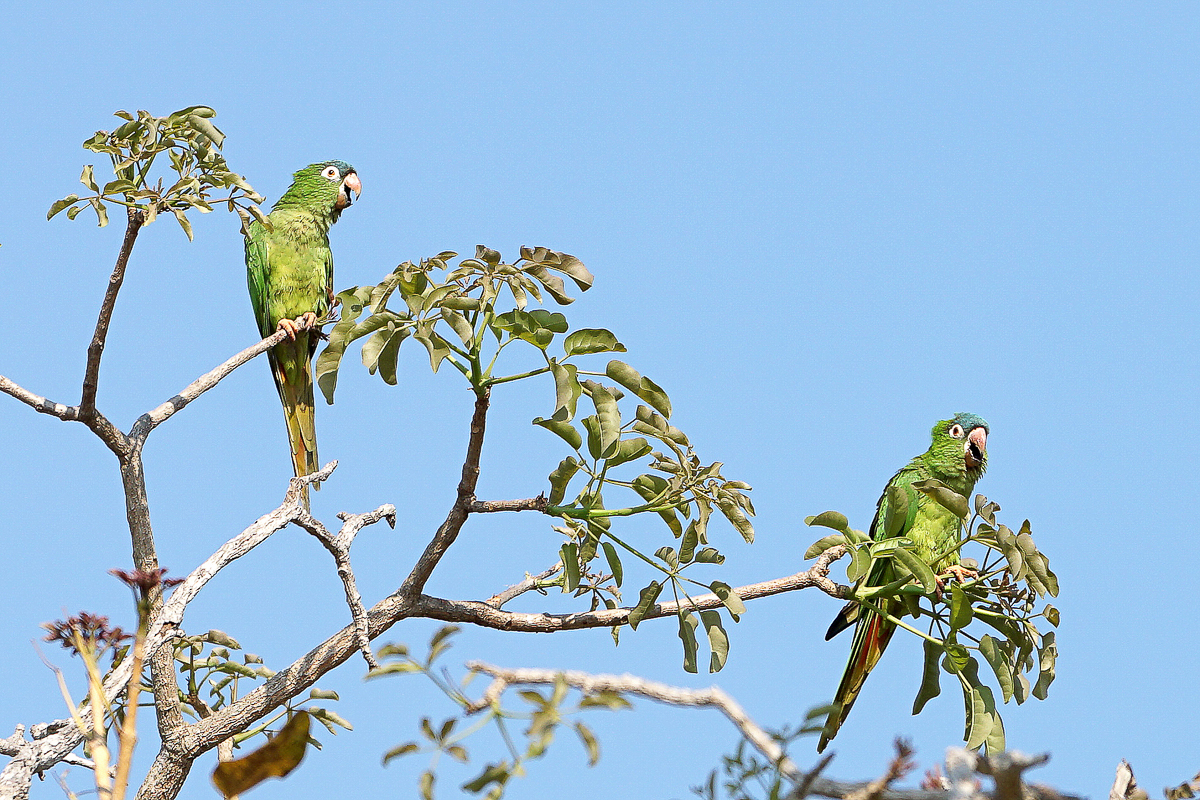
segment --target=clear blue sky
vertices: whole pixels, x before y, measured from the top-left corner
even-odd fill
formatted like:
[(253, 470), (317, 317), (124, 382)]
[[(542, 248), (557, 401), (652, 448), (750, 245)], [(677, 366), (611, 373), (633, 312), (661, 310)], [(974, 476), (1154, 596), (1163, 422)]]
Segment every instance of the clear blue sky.
[[(357, 166), (365, 194), (333, 231), (337, 287), (376, 282), (398, 262), (485, 243), (507, 254), (528, 243), (576, 253), (596, 274), (596, 287), (567, 311), (575, 326), (609, 326), (629, 348), (628, 360), (667, 389), (700, 454), (756, 487), (758, 542), (748, 547), (727, 527), (713, 531), (729, 560), (720, 574), (733, 585), (794, 573), (813, 538), (802, 517), (834, 507), (864, 527), (891, 472), (926, 447), (932, 422), (967, 409), (991, 422), (990, 471), (977, 488), (1000, 502), (1010, 525), (1027, 518), (1061, 580), (1058, 678), (1047, 701), (1003, 708), (1010, 747), (1054, 753), (1037, 780), (1102, 797), (1122, 756), (1151, 792), (1195, 774), (1196, 654), (1192, 511), (1200, 443), (1196, 423), (1199, 6), (1192, 4), (1044, 4), (556, 3), (254, 4), (214, 2), (199, 9), (141, 4), (27, 6), (0, 31), (0, 142), (11, 157), (0, 181), (0, 288), (8, 307), (0, 373), (62, 402), (77, 402), (85, 348), (122, 231), (44, 215), (94, 157), (78, 144), (122, 108), (164, 113), (199, 102), (217, 108), (230, 164), (273, 200), (302, 164), (337, 157)], [(40, 623), (83, 608), (129, 619), (127, 591), (104, 573), (130, 558), (115, 460), (90, 434), (0, 397), (0, 533), (5, 561), (0, 639), (0, 730), (64, 715), (53, 679), (30, 644)], [(369, 529), (357, 543), (360, 586), (369, 603), (394, 589), (454, 497), (470, 401), (450, 370), (431, 377), (423, 354), (411, 349), (395, 389), (348, 363), (337, 404), (317, 410), (322, 455), (342, 464), (313, 507), (324, 519), (394, 501), (401, 509), (398, 530)], [(101, 375), (100, 408), (122, 427), (255, 338), (235, 217), (219, 212), (197, 220), (193, 245), (166, 219), (144, 232), (121, 297)], [(519, 665), (622, 671), (699, 687), (716, 680), (765, 725), (794, 721), (833, 693), (850, 643), (821, 638), (838, 602), (811, 590), (754, 603), (732, 633), (730, 664), (721, 675), (683, 675), (673, 622), (648, 624), (613, 648), (607, 630), (541, 638), (466, 630), (452, 656)], [(281, 499), (289, 471), (280, 412), (265, 363), (252, 363), (156, 432), (145, 451), (160, 560), (179, 576)], [(684, 798), (735, 740), (716, 713), (642, 708), (635, 713), (590, 718), (605, 747), (600, 767), (586, 773), (581, 747), (565, 738), (510, 794)], [(290, 530), (229, 569), (188, 612), (188, 630), (224, 629), (279, 667), (346, 621), (330, 559), (312, 539)], [(259, 800), (353, 794), (412, 796), (421, 759), (380, 767), (379, 755), (451, 709), (412, 677), (362, 685), (362, 663), (353, 661), (319, 684), (343, 693), (337, 710), (355, 723), (288, 780), (255, 790)], [(877, 775), (897, 734), (911, 736), (926, 767), (961, 737), (961, 699), (951, 686), (916, 719), (908, 715), (919, 680), (919, 646), (897, 637), (835, 743), (830, 774), (851, 779)], [(559, 540), (544, 519), (473, 520), (429, 587), (447, 597), (481, 597), (553, 563)], [(497, 392), (479, 495), (493, 499), (536, 495), (563, 452), (528, 420), (547, 411), (549, 388)], [(422, 645), (434, 625), (401, 624), (386, 638)], [(553, 597), (523, 599), (520, 609), (570, 607)], [(194, 775), (184, 797), (211, 797), (204, 775)], [(442, 797), (470, 773), (446, 769)], [(796, 753), (802, 766), (813, 762), (810, 740)], [(479, 764), (501, 751), (476, 744)], [(62, 796), (49, 781), (34, 796)]]

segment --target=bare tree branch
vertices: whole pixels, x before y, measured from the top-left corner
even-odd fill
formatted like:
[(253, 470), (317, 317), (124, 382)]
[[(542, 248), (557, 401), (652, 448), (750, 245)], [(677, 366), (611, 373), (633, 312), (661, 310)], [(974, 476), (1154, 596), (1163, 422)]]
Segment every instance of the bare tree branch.
[[(176, 395), (140, 417), (131, 428), (130, 437), (144, 440), (150, 431), (204, 393), (214, 387), (234, 370), (283, 341), (288, 336), (287, 332), (281, 329), (264, 339), (240, 352), (195, 380)], [(316, 326), (310, 318), (300, 317), (294, 321), (298, 329), (305, 329)]]
[(548, 505), (548, 499), (541, 494), (536, 497), (522, 499), (498, 501), (472, 501), (467, 508), (468, 512), (474, 513), (516, 512), (530, 510), (544, 512)]
[[(633, 609), (629, 607), (563, 614), (510, 612), (502, 610), (488, 602), (452, 600), (422, 595), (414, 600), (411, 615), (453, 622), (466, 623), (502, 630), (548, 633), (564, 630), (615, 626), (627, 624), (629, 615)], [(785, 577), (735, 588), (736, 593), (745, 601), (815, 586), (833, 597), (845, 598), (850, 589), (827, 578), (830, 564), (847, 553), (845, 547), (839, 545), (824, 552), (809, 570)], [(645, 619), (676, 615), (681, 607), (695, 611), (717, 609), (723, 607), (723, 601), (716, 594), (706, 593), (678, 602), (673, 601), (655, 604), (645, 615)]]
[(405, 597), (414, 597), (420, 593), (445, 552), (452, 545), (468, 516), (471, 504), (475, 501), (474, 492), (478, 481), (480, 459), (486, 426), (486, 416), (489, 405), (490, 389), (486, 388), (477, 392), (470, 428), (470, 434), (466, 456), (455, 502), (445, 521), (441, 525), (397, 593)]
[(27, 390), (4, 376), (0, 376), (0, 391), (1, 391), (30, 406), (36, 411), (67, 421), (77, 421), (79, 417), (79, 410), (77, 406), (67, 406), (50, 400)]
[(123, 282), (130, 254), (145, 218), (143, 212), (134, 208), (127, 208), (127, 226), (123, 242), (102, 303), (93, 337), (87, 352), (87, 360), (83, 382), (81, 401), (79, 407), (80, 419), (87, 420), (95, 413), (100, 363), (112, 314), (119, 291)]
[[(350, 548), (357, 533), (364, 527), (384, 519), (394, 530), (396, 508), (391, 504), (385, 504), (374, 511), (363, 514), (352, 514), (342, 513), (337, 516), (344, 521), (338, 536), (333, 535), (305, 509), (295, 522), (319, 540), (333, 556), (341, 579), (352, 616), (356, 639), (360, 650), (369, 668), (379, 668), (371, 649), (365, 608), (357, 588), (349, 554)], [(331, 470), (337, 465), (335, 460), (326, 467)]]

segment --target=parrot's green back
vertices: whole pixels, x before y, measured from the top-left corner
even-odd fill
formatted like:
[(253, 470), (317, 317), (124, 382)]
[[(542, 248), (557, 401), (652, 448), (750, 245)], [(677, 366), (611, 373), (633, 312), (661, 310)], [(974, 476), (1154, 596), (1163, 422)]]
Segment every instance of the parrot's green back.
[[(310, 312), (320, 319), (329, 311), (333, 298), (333, 262), (327, 232), (350, 201), (349, 191), (361, 191), (354, 169), (344, 162), (331, 161), (311, 165), (294, 174), (294, 182), (269, 213), (270, 228), (256, 221), (250, 225), (245, 248), (249, 291), (259, 331), (264, 338), (278, 330), (281, 320), (293, 320)], [(295, 474), (300, 477), (319, 470), (314, 415), (314, 393), (311, 362), (320, 337), (316, 328), (296, 332), (295, 339), (286, 339), (268, 352), (268, 358), (284, 411)], [(302, 497), (307, 507), (307, 489)]]
[[(919, 556), (938, 574), (959, 560), (953, 548), (959, 537), (961, 520), (930, 497), (912, 488), (913, 483), (935, 479), (967, 498), (986, 468), (986, 436), (989, 428), (983, 419), (973, 414), (958, 414), (955, 418), (938, 422), (933, 428), (930, 449), (912, 460), (892, 477), (881, 496), (869, 532), (872, 539), (878, 541), (888, 538), (886, 529), (893, 497), (902, 492), (908, 500), (904, 521), (893, 521), (894, 536), (903, 536), (912, 541)], [(821, 753), (844, 721), (867, 676), (877, 663), (895, 630), (895, 626), (879, 614), (852, 601), (843, 608), (828, 630), (826, 640), (854, 624), (855, 630), (848, 663), (838, 688), (817, 749)], [(896, 579), (891, 559), (879, 560), (861, 583), (863, 587), (882, 586)], [(905, 612), (900, 601), (891, 598), (878, 600), (878, 605), (886, 613), (899, 617)]]

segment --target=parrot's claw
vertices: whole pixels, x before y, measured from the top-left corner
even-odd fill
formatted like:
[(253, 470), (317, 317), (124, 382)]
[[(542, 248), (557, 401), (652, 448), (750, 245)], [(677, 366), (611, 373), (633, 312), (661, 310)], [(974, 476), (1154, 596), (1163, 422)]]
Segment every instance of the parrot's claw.
[(306, 312), (294, 320), (285, 318), (278, 321), (277, 329), (285, 331), (289, 339), (294, 341), (297, 337), (298, 332), (303, 329), (312, 329), (316, 327), (317, 317), (314, 312)]
[(949, 567), (939, 575), (935, 576), (936, 588), (935, 595), (937, 599), (941, 599), (943, 592), (945, 580), (951, 577), (955, 578), (960, 584), (979, 575), (976, 570), (963, 566), (960, 563)]
[(278, 324), (278, 330), (282, 330), (286, 332), (288, 338), (294, 341), (296, 338), (299, 327), (295, 321), (286, 318), (280, 320)]

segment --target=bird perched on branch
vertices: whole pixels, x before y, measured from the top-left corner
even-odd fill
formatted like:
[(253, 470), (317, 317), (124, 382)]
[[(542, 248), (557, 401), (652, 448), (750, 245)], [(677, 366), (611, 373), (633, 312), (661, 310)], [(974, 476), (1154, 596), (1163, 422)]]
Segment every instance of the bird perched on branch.
[[(870, 538), (876, 542), (891, 537), (905, 537), (914, 544), (917, 556), (927, 563), (935, 574), (954, 574), (961, 580), (967, 571), (958, 565), (958, 554), (953, 548), (959, 537), (961, 519), (929, 496), (912, 488), (912, 484), (934, 478), (964, 497), (969, 497), (986, 467), (988, 424), (975, 414), (961, 413), (951, 419), (938, 422), (932, 429), (932, 443), (926, 452), (914, 458), (891, 478), (877, 504), (877, 509), (869, 530)], [(844, 721), (867, 676), (877, 663), (897, 627), (878, 613), (851, 600), (840, 612), (828, 629), (827, 640), (854, 624), (855, 630), (848, 663), (836, 693), (817, 748), (820, 753), (836, 734)], [(892, 559), (878, 559), (868, 575), (859, 581), (858, 589), (887, 585), (897, 578)], [(904, 613), (901, 601), (893, 597), (876, 599), (876, 605), (886, 613), (898, 617)], [(889, 526), (889, 505), (899, 500), (901, 493), (908, 502), (903, 519), (894, 519)]]
[[(361, 192), (361, 183), (352, 165), (336, 160), (312, 164), (295, 173), (293, 182), (268, 215), (269, 227), (255, 221), (249, 227), (245, 247), (249, 291), (259, 331), (264, 338), (282, 329), (289, 335), (267, 354), (284, 411), (295, 474), (299, 477), (319, 470), (314, 421), (314, 393), (311, 363), (320, 335), (314, 324), (328, 313), (333, 300), (333, 263), (328, 238), (330, 227)], [(307, 486), (302, 501), (308, 506)]]

